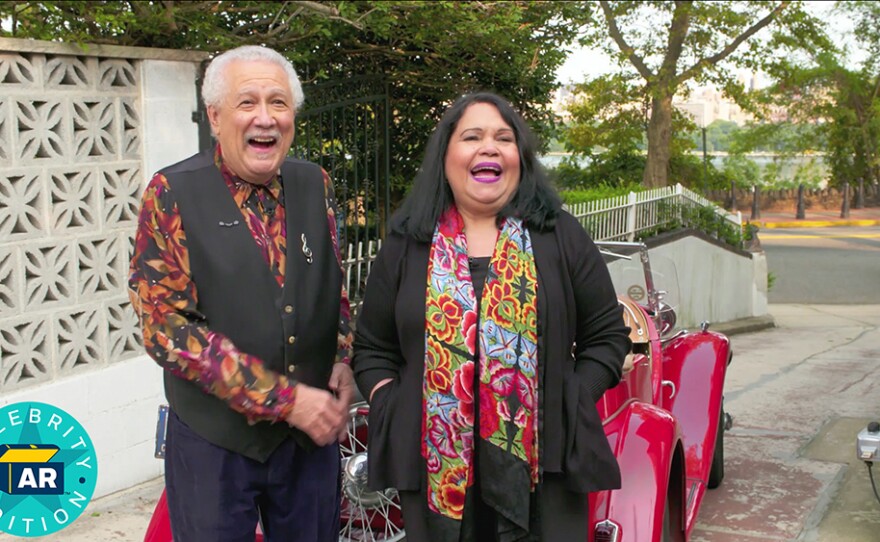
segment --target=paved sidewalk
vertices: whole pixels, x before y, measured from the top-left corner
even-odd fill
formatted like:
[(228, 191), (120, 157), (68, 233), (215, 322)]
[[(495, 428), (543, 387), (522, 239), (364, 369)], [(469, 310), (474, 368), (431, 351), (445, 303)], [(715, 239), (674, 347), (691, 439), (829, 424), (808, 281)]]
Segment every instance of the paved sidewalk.
[[(155, 505), (164, 487), (164, 482), (161, 477), (139, 485), (92, 501), (81, 516), (68, 527), (54, 534), (38, 538), (35, 540), (58, 542), (142, 542)], [(21, 541), (26, 539), (0, 533), (0, 541), (5, 542)]]
[[(845, 219), (840, 217), (840, 210), (806, 210), (804, 219), (795, 219), (796, 212), (770, 212), (762, 211), (760, 218), (751, 222), (763, 229), (788, 228), (820, 228), (838, 226), (880, 226), (880, 207), (875, 206), (861, 209), (851, 209), (849, 217)], [(743, 220), (749, 220), (749, 210), (743, 210)]]
[(839, 306), (827, 305), (770, 305), (778, 328), (732, 337), (734, 355), (725, 386), (725, 408), (735, 418), (732, 430), (725, 435), (725, 479), (720, 488), (707, 492), (691, 542), (765, 542), (769, 541), (870, 542), (880, 541), (880, 504), (873, 496), (866, 466), (854, 456), (856, 435), (871, 420), (880, 420), (880, 305)]

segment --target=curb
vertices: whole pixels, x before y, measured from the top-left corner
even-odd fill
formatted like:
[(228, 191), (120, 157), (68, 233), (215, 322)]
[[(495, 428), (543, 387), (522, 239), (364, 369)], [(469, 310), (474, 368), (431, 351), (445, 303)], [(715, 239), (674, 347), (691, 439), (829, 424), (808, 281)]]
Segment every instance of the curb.
[(880, 225), (880, 220), (863, 219), (861, 220), (807, 220), (776, 222), (767, 222), (759, 220), (752, 223), (762, 228), (768, 229), (783, 228), (819, 228), (845, 226), (855, 226), (859, 227)]
[(756, 332), (777, 327), (774, 317), (769, 314), (759, 316), (751, 317), (714, 324), (710, 324), (709, 330), (718, 332), (729, 336), (739, 334)]

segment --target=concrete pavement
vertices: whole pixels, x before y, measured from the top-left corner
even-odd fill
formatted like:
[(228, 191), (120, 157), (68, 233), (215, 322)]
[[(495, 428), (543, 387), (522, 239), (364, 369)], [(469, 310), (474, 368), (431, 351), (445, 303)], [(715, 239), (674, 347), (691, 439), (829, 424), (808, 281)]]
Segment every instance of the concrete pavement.
[[(81, 516), (68, 527), (56, 533), (38, 538), (42, 541), (65, 542), (142, 542), (156, 502), (161, 494), (165, 482), (161, 477), (129, 489), (109, 495), (91, 502)], [(5, 542), (22, 541), (22, 538), (0, 533), (0, 541)]]
[[(840, 306), (771, 305), (778, 326), (774, 329), (732, 337), (734, 356), (725, 385), (725, 406), (735, 419), (733, 429), (725, 437), (726, 478), (721, 487), (706, 494), (692, 542), (808, 541), (833, 542), (875, 542), (880, 539), (880, 504), (874, 499), (865, 465), (855, 457), (856, 434), (871, 420), (880, 417), (880, 305)], [(874, 476), (880, 483), (880, 471)]]
[[(763, 229), (792, 228), (820, 228), (838, 226), (875, 226), (880, 225), (880, 207), (875, 206), (858, 209), (851, 209), (849, 218), (840, 218), (840, 210), (815, 210), (811, 209), (806, 211), (804, 219), (795, 219), (795, 212), (774, 212), (762, 211), (761, 217), (751, 222)], [(748, 220), (748, 211), (743, 211), (743, 219)]]

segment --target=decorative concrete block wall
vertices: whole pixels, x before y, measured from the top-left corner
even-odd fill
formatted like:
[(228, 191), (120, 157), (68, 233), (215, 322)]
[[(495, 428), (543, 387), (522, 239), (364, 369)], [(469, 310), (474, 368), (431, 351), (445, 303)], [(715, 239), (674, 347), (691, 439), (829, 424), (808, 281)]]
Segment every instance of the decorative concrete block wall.
[(190, 116), (196, 107), (195, 79), (203, 53), (101, 46), (89, 46), (86, 50), (72, 45), (0, 38), (0, 404), (23, 401), (44, 401), (59, 406), (78, 418), (92, 437), (99, 460), (98, 496), (121, 489), (161, 474), (161, 462), (151, 458), (156, 409), (162, 400), (161, 371), (143, 353), (138, 323), (127, 298), (127, 274), (141, 194), (152, 172), (198, 151), (198, 134)]

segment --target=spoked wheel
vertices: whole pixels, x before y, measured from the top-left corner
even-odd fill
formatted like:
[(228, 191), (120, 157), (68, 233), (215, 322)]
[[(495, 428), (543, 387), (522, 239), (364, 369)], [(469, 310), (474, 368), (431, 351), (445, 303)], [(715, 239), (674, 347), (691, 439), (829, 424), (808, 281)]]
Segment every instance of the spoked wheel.
[(342, 472), (342, 498), (339, 542), (394, 542), (403, 540), (405, 536), (399, 499), (395, 490), (373, 491), (367, 488), (367, 468), (368, 420), (369, 408), (366, 403), (357, 403), (351, 407), (347, 440), (340, 445)]

